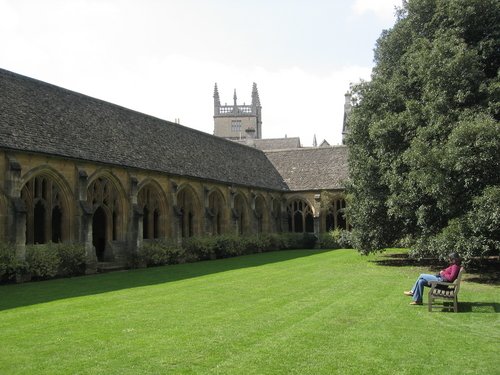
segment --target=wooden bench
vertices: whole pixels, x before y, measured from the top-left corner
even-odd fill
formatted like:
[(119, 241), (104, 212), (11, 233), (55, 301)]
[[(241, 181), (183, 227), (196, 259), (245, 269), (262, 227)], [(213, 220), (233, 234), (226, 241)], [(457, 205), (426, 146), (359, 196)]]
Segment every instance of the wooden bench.
[[(452, 283), (441, 281), (430, 281), (429, 283), (431, 288), (428, 294), (428, 308), (430, 313), (434, 307), (449, 308), (444, 305), (444, 301), (453, 301), (453, 306), (454, 312), (458, 312), (458, 303), (457, 296), (459, 292), (462, 275), (464, 272), (464, 267), (461, 267), (458, 275), (455, 281)], [(442, 300), (443, 304), (436, 304), (434, 300)]]

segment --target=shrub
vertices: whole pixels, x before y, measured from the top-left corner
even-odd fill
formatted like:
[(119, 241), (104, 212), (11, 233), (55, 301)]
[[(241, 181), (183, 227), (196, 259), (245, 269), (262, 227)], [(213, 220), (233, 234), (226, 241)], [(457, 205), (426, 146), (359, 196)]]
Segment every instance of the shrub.
[(130, 260), (132, 264), (131, 265), (136, 267), (140, 265), (149, 266), (156, 266), (168, 264), (176, 264), (184, 261), (185, 256), (183, 249), (172, 241), (161, 240), (145, 241), (136, 254), (132, 255)]
[(57, 253), (60, 260), (58, 274), (62, 276), (68, 276), (81, 275), (85, 273), (86, 265), (86, 253), (85, 248), (83, 244), (69, 243), (60, 243), (58, 244), (53, 244), (57, 250)]
[(311, 233), (304, 233), (302, 239), (303, 248), (307, 249), (311, 249), (315, 248), (316, 244), (318, 239), (315, 234)]
[(303, 234), (301, 233), (280, 233), (279, 236), (280, 245), (279, 248), (285, 250), (295, 249), (299, 249), (303, 247), (302, 244)]
[(26, 273), (26, 262), (19, 260), (16, 256), (15, 248), (13, 245), (5, 243), (0, 243), (0, 281), (9, 281), (15, 279), (17, 275), (20, 275)]
[(216, 256), (214, 248), (214, 237), (190, 237), (183, 240), (182, 246), (188, 257), (191, 261), (202, 260), (215, 259)]
[(319, 243), (320, 248), (325, 249), (352, 248), (351, 237), (351, 232), (342, 229), (336, 228), (336, 229), (323, 234), (320, 236)]
[(244, 237), (240, 237), (236, 235), (221, 235), (213, 238), (213, 251), (217, 258), (224, 258), (236, 256), (244, 254), (247, 248)]
[(53, 277), (57, 275), (59, 266), (61, 262), (58, 253), (57, 247), (51, 243), (36, 245), (30, 245), (26, 246), (26, 259), (28, 271), (33, 277), (43, 279)]
[(323, 249), (336, 249), (340, 248), (339, 240), (340, 236), (340, 231), (337, 229), (321, 234), (319, 241), (319, 247)]
[(340, 236), (338, 240), (338, 241), (340, 248), (348, 249), (352, 249), (353, 248), (352, 243), (352, 234), (350, 231), (341, 229), (340, 232)]
[(283, 242), (280, 234), (272, 233), (274, 234), (266, 234), (262, 235), (262, 236), (266, 242), (266, 246), (264, 251), (275, 251), (284, 249), (283, 244)]

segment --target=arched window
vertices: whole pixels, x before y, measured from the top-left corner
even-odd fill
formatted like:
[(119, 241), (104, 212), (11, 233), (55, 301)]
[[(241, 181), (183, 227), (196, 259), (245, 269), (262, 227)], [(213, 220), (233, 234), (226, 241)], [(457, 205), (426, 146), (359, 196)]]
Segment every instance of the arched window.
[(42, 174), (30, 179), (23, 187), (21, 191), (21, 198), (24, 202), (27, 210), (26, 233), (26, 244), (43, 244), (50, 241), (55, 242), (62, 242), (67, 235), (63, 228), (66, 212), (66, 207), (61, 199), (61, 190), (58, 184), (48, 175)]
[(304, 201), (299, 199), (297, 199), (288, 203), (287, 208), (288, 223), (290, 232), (294, 232), (298, 233), (303, 232), (314, 232), (314, 220), (312, 210), (310, 206)]
[(345, 216), (346, 201), (343, 199), (335, 199), (331, 201), (331, 202), (326, 213), (325, 220), (325, 227), (326, 231), (329, 231), (337, 229), (347, 229), (347, 222)]
[(181, 213), (181, 233), (182, 237), (189, 237), (194, 236), (197, 232), (196, 223), (197, 217), (196, 212), (197, 202), (195, 194), (193, 190), (189, 187), (185, 187), (178, 193), (177, 198), (177, 202), (179, 210)]
[(141, 189), (138, 194), (138, 204), (143, 210), (143, 239), (154, 239), (158, 238), (162, 235), (160, 229), (161, 227), (160, 222), (162, 215), (161, 195), (159, 189), (152, 184), (148, 184)]

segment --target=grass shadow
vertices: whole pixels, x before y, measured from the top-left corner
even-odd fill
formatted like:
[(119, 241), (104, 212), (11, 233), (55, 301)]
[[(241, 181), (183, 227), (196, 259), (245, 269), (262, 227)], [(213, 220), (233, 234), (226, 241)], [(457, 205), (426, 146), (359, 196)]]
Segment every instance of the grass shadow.
[[(495, 302), (458, 302), (458, 313), (475, 313), (473, 314), (482, 313), (489, 314), (500, 313), (500, 304)], [(441, 305), (435, 305), (433, 310), (436, 312), (449, 312), (454, 313), (453, 304), (452, 302), (445, 302)]]
[(0, 285), (0, 311), (25, 306), (48, 302), (63, 299), (103, 293), (124, 289), (160, 284), (245, 268), (255, 267), (278, 262), (282, 262), (318, 254), (328, 250), (288, 250), (242, 256), (217, 260), (147, 268), (113, 272), (100, 274), (27, 283), (23, 284), (14, 284)]
[(500, 304), (495, 302), (459, 302), (459, 312), (464, 313), (500, 313)]

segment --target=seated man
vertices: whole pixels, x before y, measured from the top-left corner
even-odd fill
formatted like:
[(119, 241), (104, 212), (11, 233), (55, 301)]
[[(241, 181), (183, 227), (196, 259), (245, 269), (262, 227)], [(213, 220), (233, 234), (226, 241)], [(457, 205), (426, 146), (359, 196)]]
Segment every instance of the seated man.
[(440, 272), (439, 275), (421, 274), (417, 279), (410, 291), (405, 291), (404, 294), (408, 296), (412, 296), (413, 300), (409, 305), (422, 305), (423, 293), (424, 287), (429, 285), (429, 281), (438, 281), (453, 282), (458, 276), (460, 269), (461, 261), (459, 255), (455, 252), (449, 254), (450, 266)]

